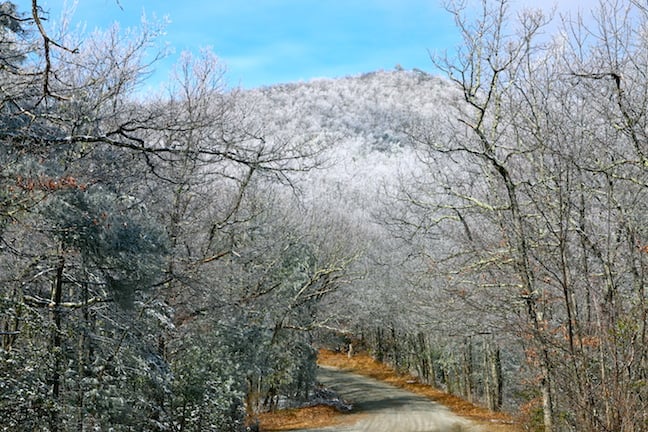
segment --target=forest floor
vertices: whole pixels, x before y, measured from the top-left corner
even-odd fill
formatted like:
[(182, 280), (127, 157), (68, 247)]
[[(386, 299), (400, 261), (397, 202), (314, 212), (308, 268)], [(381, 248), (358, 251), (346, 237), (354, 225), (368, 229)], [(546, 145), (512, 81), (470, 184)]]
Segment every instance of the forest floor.
[[(470, 403), (460, 398), (443, 392), (428, 385), (420, 383), (411, 375), (401, 374), (384, 364), (376, 361), (366, 354), (357, 354), (350, 359), (346, 354), (323, 350), (319, 353), (318, 362), (324, 372), (331, 368), (349, 372), (378, 380), (391, 386), (399, 388), (447, 407), (454, 414), (479, 426), (479, 430), (486, 432), (518, 432), (522, 429), (516, 425), (511, 417), (503, 413), (495, 413)], [(331, 407), (319, 406), (298, 409), (284, 410), (260, 415), (260, 427), (263, 432), (310, 430), (334, 426), (339, 430), (346, 429), (346, 425), (356, 424), (365, 420), (370, 413), (360, 405), (349, 413), (342, 413)], [(399, 422), (410, 417), (405, 415)]]

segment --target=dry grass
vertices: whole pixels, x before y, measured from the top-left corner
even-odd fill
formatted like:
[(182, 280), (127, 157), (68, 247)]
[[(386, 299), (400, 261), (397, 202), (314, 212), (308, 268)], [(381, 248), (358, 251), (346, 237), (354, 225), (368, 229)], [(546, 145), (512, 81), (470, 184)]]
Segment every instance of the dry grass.
[[(455, 396), (443, 392), (428, 385), (420, 383), (413, 376), (400, 374), (386, 365), (378, 362), (366, 354), (357, 354), (349, 359), (345, 354), (322, 350), (318, 357), (318, 363), (322, 365), (331, 366), (377, 379), (426, 397), (446, 406), (456, 414), (474, 421), (483, 426), (483, 430), (489, 432), (520, 432), (520, 428), (515, 425), (512, 418), (504, 413), (496, 413), (475, 405)], [(286, 410), (260, 415), (261, 430), (266, 432), (275, 431), (287, 431), (305, 428), (314, 428), (358, 421), (358, 415), (340, 413), (331, 407), (312, 407), (295, 410)]]
[(346, 424), (351, 424), (360, 420), (360, 415), (355, 413), (343, 413), (336, 410), (335, 408), (327, 406), (316, 406), (297, 409), (289, 409), (266, 413), (259, 414), (259, 424), (262, 432), (289, 431), (302, 429), (317, 428)]

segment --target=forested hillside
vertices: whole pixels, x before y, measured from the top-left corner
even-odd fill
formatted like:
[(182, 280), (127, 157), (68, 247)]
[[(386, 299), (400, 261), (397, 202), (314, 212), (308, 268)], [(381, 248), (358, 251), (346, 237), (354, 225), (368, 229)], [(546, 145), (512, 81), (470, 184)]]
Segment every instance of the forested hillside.
[[(253, 108), (252, 114), (267, 136), (278, 136), (285, 140), (299, 137), (323, 144), (319, 165), (306, 175), (294, 177), (289, 194), (298, 196), (300, 206), (312, 212), (313, 223), (323, 229), (332, 241), (345, 240), (346, 247), (356, 251), (348, 288), (339, 292), (341, 304), (326, 309), (318, 319), (335, 329), (354, 332), (354, 325), (367, 326), (375, 320), (384, 324), (387, 317), (399, 320), (412, 311), (413, 304), (403, 303), (410, 285), (407, 281), (412, 275), (402, 271), (417, 248), (411, 240), (394, 231), (394, 226), (405, 210), (399, 202), (404, 187), (426, 169), (420, 158), (418, 138), (412, 135), (415, 125), (425, 124), (441, 137), (449, 120), (447, 107), (461, 103), (461, 95), (448, 81), (421, 71), (399, 71), (372, 72), (359, 76), (275, 86), (249, 91), (242, 95), (242, 99)], [(333, 227), (325, 228), (333, 220)], [(327, 300), (334, 301), (335, 295)]]
[(430, 71), (379, 71), (357, 76), (243, 90), (227, 86), (225, 67), (212, 52), (183, 56), (161, 92), (143, 91), (157, 55), (156, 40), (163, 30), (150, 23), (137, 30), (110, 29), (85, 36), (51, 24), (36, 0), (32, 11), (20, 11), (9, 1), (0, 4), (0, 431), (240, 431), (253, 429), (258, 412), (309, 400), (314, 387), (316, 348), (361, 349), (432, 384), (493, 409), (516, 413), (529, 431), (648, 431), (648, 304), (646, 298), (648, 186), (648, 7), (636, 1), (603, 1), (593, 20), (552, 20), (535, 11), (509, 15), (506, 1), (485, 1), (472, 11), (453, 10), (464, 44), (446, 58), (431, 58)]

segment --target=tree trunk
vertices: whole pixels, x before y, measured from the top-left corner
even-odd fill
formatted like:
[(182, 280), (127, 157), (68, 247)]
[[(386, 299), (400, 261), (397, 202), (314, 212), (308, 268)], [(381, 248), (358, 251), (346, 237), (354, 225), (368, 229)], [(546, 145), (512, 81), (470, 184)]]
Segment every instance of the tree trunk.
[(470, 402), (474, 402), (473, 391), (474, 386), (473, 381), (473, 375), (472, 352), (472, 341), (471, 337), (465, 337), (464, 340), (464, 349), (462, 362), (463, 388), (463, 397)]
[[(553, 432), (553, 407), (550, 384), (549, 386), (550, 381), (545, 375), (542, 379), (541, 383), (542, 403), (543, 410), (544, 428), (544, 432)], [(543, 372), (544, 375), (547, 372)]]
[(380, 362), (384, 362), (384, 344), (382, 332), (382, 328), (378, 327), (376, 330), (376, 339), (377, 337), (376, 346), (376, 360)]
[(61, 382), (61, 375), (62, 337), (62, 319), (60, 307), (62, 300), (63, 274), (65, 263), (65, 258), (60, 254), (56, 270), (56, 274), (52, 289), (51, 298), (51, 314), (54, 325), (52, 333), (51, 351), (54, 357), (54, 363), (52, 367), (51, 383), (52, 389), (52, 406), (50, 409), (49, 427), (51, 432), (59, 432), (59, 418), (58, 414)]
[(417, 345), (416, 352), (417, 350), (417, 361), (419, 373), (420, 378), (426, 383), (436, 387), (434, 368), (434, 366), (430, 347), (426, 340), (425, 333), (419, 332), (416, 337)]
[(500, 411), (503, 403), (503, 396), (502, 392), (503, 386), (502, 372), (501, 367), (500, 352), (499, 348), (486, 338), (484, 344), (484, 363), (483, 367), (484, 383), (484, 390), (487, 406), (492, 411)]

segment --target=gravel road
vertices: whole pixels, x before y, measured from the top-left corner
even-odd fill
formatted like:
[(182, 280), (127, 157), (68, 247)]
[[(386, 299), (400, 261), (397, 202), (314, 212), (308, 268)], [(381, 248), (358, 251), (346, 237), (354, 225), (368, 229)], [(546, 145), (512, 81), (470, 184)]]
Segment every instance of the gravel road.
[(419, 396), (377, 380), (327, 367), (320, 366), (318, 370), (318, 380), (327, 387), (335, 391), (345, 399), (352, 402), (354, 407), (354, 412), (363, 414), (358, 422), (349, 426), (338, 426), (321, 429), (311, 429), (302, 432), (358, 432), (362, 431), (381, 432), (476, 432), (480, 429), (468, 421), (453, 414), (445, 407)]

